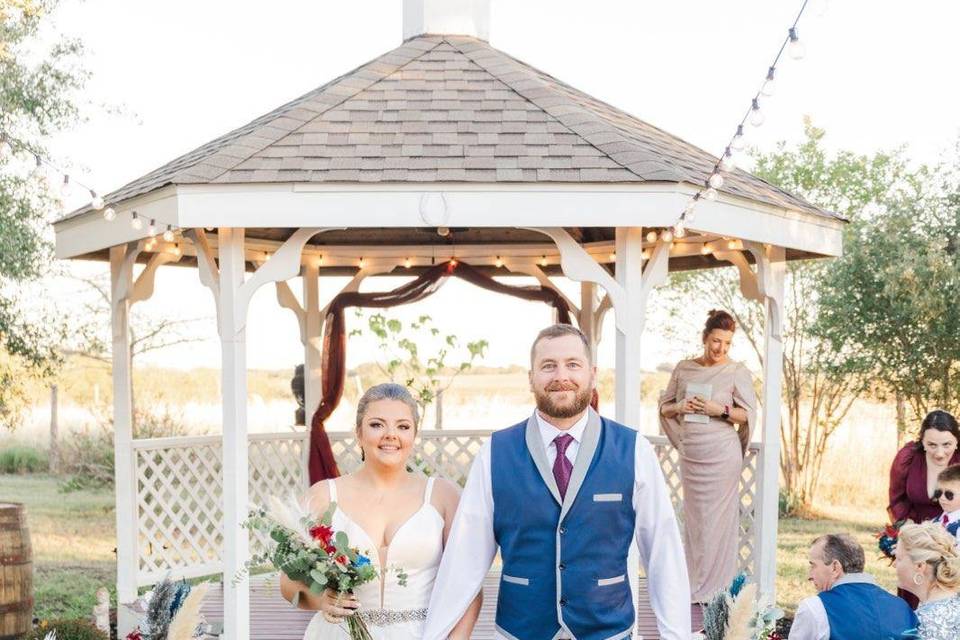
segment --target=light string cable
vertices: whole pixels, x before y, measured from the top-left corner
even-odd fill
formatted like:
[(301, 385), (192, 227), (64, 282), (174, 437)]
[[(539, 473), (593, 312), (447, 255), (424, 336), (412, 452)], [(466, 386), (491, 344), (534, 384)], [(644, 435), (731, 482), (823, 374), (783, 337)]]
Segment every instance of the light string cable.
[(709, 176), (686, 205), (678, 220), (673, 226), (672, 233), (673, 237), (683, 237), (686, 232), (686, 225), (693, 220), (696, 207), (700, 200), (716, 201), (719, 189), (724, 185), (724, 174), (732, 172), (735, 168), (734, 153), (743, 150), (745, 146), (744, 133), (744, 126), (748, 121), (755, 127), (761, 126), (765, 118), (760, 106), (761, 97), (769, 97), (773, 95), (776, 72), (781, 58), (785, 50), (793, 59), (800, 60), (805, 54), (805, 46), (798, 36), (797, 26), (810, 0), (803, 0), (802, 4), (766, 74), (765, 78), (751, 100), (749, 106), (737, 126), (733, 135), (726, 145), (722, 154), (715, 163)]

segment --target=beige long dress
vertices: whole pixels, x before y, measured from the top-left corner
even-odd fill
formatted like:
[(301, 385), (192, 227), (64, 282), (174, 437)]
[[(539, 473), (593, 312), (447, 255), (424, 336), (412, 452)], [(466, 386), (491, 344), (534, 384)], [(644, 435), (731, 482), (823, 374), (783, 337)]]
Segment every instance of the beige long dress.
[(740, 363), (729, 361), (723, 364), (705, 367), (692, 360), (682, 360), (674, 370), (667, 388), (660, 396), (660, 405), (685, 398), (688, 383), (712, 385), (712, 400), (723, 405), (740, 407), (747, 411), (748, 423), (738, 427), (718, 417), (707, 423), (684, 422), (681, 415), (670, 419), (660, 416), (662, 430), (680, 454), (683, 495), (684, 543), (693, 602), (705, 602), (720, 589), (727, 588), (738, 570), (740, 505), (739, 488), (743, 457), (754, 427), (757, 402), (749, 370)]

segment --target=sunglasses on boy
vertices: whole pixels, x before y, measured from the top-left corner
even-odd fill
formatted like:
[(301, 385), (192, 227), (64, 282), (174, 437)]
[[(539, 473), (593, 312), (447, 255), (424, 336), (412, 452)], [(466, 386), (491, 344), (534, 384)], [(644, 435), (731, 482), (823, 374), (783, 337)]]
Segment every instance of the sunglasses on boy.
[(956, 497), (954, 492), (950, 490), (946, 490), (936, 489), (933, 494), (933, 499), (938, 500), (942, 497), (946, 498), (946, 500), (951, 501)]

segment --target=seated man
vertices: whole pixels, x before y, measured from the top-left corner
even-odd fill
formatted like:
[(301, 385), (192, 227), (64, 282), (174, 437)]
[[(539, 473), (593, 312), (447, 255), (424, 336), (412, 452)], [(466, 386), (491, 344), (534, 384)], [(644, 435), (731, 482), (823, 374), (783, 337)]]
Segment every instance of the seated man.
[(802, 600), (798, 607), (788, 640), (886, 640), (900, 637), (903, 632), (917, 627), (917, 618), (908, 605), (901, 599), (880, 588), (869, 574), (863, 573), (865, 561), (863, 548), (848, 534), (829, 534), (817, 538), (812, 544), (809, 554), (809, 577), (820, 594)]

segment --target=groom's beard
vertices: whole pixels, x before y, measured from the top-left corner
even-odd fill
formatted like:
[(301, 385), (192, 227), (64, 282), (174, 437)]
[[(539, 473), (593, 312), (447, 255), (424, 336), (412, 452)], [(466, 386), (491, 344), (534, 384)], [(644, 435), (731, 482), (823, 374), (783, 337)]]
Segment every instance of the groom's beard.
[[(548, 386), (543, 392), (536, 390), (534, 392), (537, 407), (539, 411), (548, 417), (557, 418), (569, 418), (579, 415), (588, 407), (592, 398), (593, 389), (589, 387), (582, 389), (573, 385), (556, 384)], [(570, 404), (557, 404), (552, 397), (552, 391), (575, 391), (575, 396)]]

